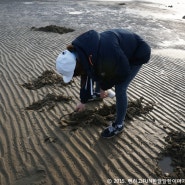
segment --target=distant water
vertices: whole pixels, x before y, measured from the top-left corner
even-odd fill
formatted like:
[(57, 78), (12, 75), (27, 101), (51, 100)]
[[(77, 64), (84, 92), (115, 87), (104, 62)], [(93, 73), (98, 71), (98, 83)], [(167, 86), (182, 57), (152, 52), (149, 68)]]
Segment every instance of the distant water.
[(179, 18), (183, 18), (181, 17), (185, 16), (185, 0), (94, 0), (97, 1), (111, 1), (115, 2), (113, 1), (118, 2), (129, 2), (127, 1), (134, 2), (134, 1), (137, 2), (141, 1), (144, 2), (150, 2), (163, 5), (169, 8), (172, 8), (173, 11), (175, 11), (175, 17)]
[(171, 5), (175, 7), (173, 8), (178, 8), (180, 10), (184, 12), (185, 15), (185, 0), (95, 0), (98, 1), (108, 1), (123, 2), (133, 1), (138, 2), (136, 1), (140, 2), (138, 1), (148, 2), (157, 3), (166, 5), (170, 6)]

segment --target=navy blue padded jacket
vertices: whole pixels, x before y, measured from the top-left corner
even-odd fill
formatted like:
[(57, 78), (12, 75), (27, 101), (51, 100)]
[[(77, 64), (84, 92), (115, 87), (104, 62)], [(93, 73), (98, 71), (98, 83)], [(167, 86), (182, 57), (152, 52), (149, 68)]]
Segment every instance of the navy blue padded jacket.
[(126, 79), (130, 72), (130, 65), (141, 65), (148, 62), (150, 58), (151, 50), (150, 46), (138, 35), (132, 32), (122, 29), (112, 29), (99, 33), (94, 30), (88, 31), (77, 37), (72, 43), (76, 49), (79, 60), (86, 74), (81, 77), (81, 84), (80, 97), (82, 103), (86, 103), (91, 96), (93, 92), (92, 88), (94, 81), (99, 81), (101, 89), (106, 90), (112, 88), (113, 86), (122, 82)]

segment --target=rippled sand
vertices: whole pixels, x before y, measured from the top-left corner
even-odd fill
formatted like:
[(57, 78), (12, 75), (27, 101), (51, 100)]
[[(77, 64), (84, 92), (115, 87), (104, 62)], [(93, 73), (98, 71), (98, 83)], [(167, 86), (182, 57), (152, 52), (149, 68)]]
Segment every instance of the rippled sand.
[[(137, 15), (137, 13), (129, 13), (129, 9), (136, 10), (146, 8), (152, 12), (153, 6), (137, 3), (128, 2), (124, 5), (119, 5), (115, 2), (106, 4), (107, 3), (76, 1), (59, 1), (1, 1), (0, 6), (0, 124), (0, 185), (25, 185), (38, 184), (57, 185), (92, 184), (97, 185), (110, 183), (110, 179), (122, 179), (122, 182), (126, 182), (130, 179), (158, 179), (154, 170), (157, 164), (157, 158), (165, 144), (164, 137), (171, 131), (185, 131), (185, 126), (185, 89), (184, 42), (174, 42), (178, 40), (185, 41), (184, 26), (184, 20), (161, 19), (151, 16)], [(65, 86), (61, 84), (47, 85), (34, 90), (25, 88), (22, 84), (32, 81), (37, 78), (46, 70), (55, 70), (55, 60), (59, 53), (79, 34), (89, 29), (103, 30), (114, 27), (122, 27), (136, 32), (144, 37), (152, 47), (152, 56), (150, 62), (144, 66), (129, 88), (128, 93), (129, 100), (135, 100), (143, 96), (146, 102), (154, 102), (154, 109), (147, 114), (136, 117), (130, 121), (126, 121), (123, 133), (116, 137), (109, 140), (100, 138), (101, 131), (106, 127), (102, 124), (79, 124), (75, 127), (69, 124), (61, 128), (60, 119), (64, 115), (72, 113), (79, 99), (79, 78), (75, 79), (70, 85)], [(26, 110), (30, 105), (43, 99), (48, 94), (62, 95), (71, 97), (70, 101), (55, 102), (54, 106), (40, 110)], [(31, 27), (37, 27), (46, 26), (50, 24), (69, 27), (76, 31), (64, 34), (48, 33), (31, 30)], [(87, 109), (100, 108), (105, 104), (109, 106), (115, 103), (115, 99), (107, 99), (102, 102), (95, 102), (88, 104)], [(165, 14), (161, 7), (155, 7), (154, 11), (161, 11)], [(169, 7), (167, 14), (172, 11)], [(83, 12), (75, 14), (70, 12)]]

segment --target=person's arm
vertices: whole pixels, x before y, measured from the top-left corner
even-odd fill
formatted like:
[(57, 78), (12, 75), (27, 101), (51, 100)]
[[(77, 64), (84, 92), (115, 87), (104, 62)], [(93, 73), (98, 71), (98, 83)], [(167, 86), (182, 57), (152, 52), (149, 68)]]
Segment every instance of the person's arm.
[(75, 111), (79, 112), (84, 111), (86, 107), (85, 108), (85, 104), (84, 104), (80, 102), (80, 103), (77, 104)]
[(81, 78), (81, 82), (80, 97), (80, 103), (78, 103), (76, 107), (76, 111), (81, 111), (85, 110), (85, 103), (87, 103), (87, 102), (91, 97), (92, 99), (93, 91), (93, 82), (91, 78), (86, 75), (82, 75)]
[(81, 84), (80, 95), (80, 99), (81, 103), (85, 104), (91, 97), (92, 99), (93, 91), (93, 82), (91, 78), (85, 75), (82, 75), (81, 78)]
[(105, 91), (101, 89), (100, 90), (100, 96), (102, 99), (107, 97), (108, 95), (107, 91)]

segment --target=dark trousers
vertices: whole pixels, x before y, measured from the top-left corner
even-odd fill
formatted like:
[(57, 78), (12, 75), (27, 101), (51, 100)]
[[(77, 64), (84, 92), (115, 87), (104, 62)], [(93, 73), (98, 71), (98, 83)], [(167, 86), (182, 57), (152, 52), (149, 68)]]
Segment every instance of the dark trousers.
[(140, 66), (131, 66), (131, 72), (130, 74), (125, 81), (120, 84), (116, 85), (115, 84), (116, 101), (116, 113), (117, 113), (115, 121), (114, 126), (119, 125), (123, 125), (126, 114), (128, 102), (127, 97), (127, 89), (129, 85), (134, 78), (136, 76), (140, 69), (142, 65), (138, 65)]

